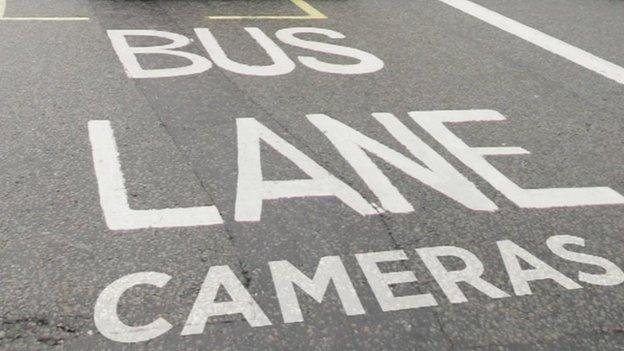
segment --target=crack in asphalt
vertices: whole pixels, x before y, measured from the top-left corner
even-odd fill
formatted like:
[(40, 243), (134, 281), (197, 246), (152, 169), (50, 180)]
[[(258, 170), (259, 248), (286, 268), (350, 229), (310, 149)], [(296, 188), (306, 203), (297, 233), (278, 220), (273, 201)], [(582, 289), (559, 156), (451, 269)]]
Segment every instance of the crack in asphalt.
[[(193, 176), (212, 204), (216, 204), (214, 194), (208, 189), (198, 171), (188, 157), (183, 148), (176, 140), (172, 132), (163, 118), (157, 107), (148, 96), (145, 92), (145, 88), (139, 84), (138, 80), (130, 79), (131, 83), (135, 86), (136, 90), (145, 100), (153, 114), (157, 119), (159, 125), (167, 136), (176, 149), (177, 153), (182, 157), (190, 170)], [(245, 288), (249, 288), (252, 281), (252, 277), (244, 262), (238, 254), (236, 242), (233, 232), (226, 220), (222, 225), (227, 238), (233, 247), (239, 270), (242, 276), (242, 283)], [(156, 4), (160, 14), (169, 19), (169, 24), (178, 29), (182, 29), (170, 14), (164, 9), (160, 5)], [(200, 261), (204, 262), (206, 261), (203, 257), (205, 252), (210, 249), (206, 247), (200, 249)], [(99, 29), (104, 30), (105, 29), (98, 22)], [(220, 216), (223, 218), (223, 213), (217, 208)]]
[(34, 317), (24, 317), (12, 319), (4, 318), (0, 319), (0, 346), (6, 346), (11, 345), (11, 348), (16, 347), (15, 343), (25, 343), (32, 346), (32, 342), (50, 347), (61, 346), (68, 340), (79, 337), (82, 334), (92, 335), (95, 333), (90, 330), (82, 332), (85, 329), (78, 326), (80, 320), (91, 320), (91, 317), (87, 317), (80, 315), (74, 316), (62, 316), (59, 318), (51, 318), (38, 316)]

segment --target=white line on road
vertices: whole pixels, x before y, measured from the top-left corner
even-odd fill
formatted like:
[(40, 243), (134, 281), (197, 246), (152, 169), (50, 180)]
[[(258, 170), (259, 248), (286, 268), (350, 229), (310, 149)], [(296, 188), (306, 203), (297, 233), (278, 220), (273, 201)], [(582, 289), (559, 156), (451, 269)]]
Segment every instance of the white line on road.
[(516, 36), (573, 62), (619, 83), (624, 85), (624, 68), (551, 36), (516, 21), (484, 7), (467, 0), (438, 0), (444, 3), (481, 20), (500, 29)]
[(129, 207), (127, 192), (124, 178), (119, 160), (119, 155), (110, 121), (104, 120), (93, 120), (88, 123), (89, 136), (92, 147), (93, 160), (100, 198), (100, 202), (107, 225), (112, 230), (129, 230), (147, 228), (185, 227), (194, 226), (205, 226), (223, 223), (221, 216), (215, 206), (208, 206), (181, 208), (175, 208), (140, 210), (134, 210)]

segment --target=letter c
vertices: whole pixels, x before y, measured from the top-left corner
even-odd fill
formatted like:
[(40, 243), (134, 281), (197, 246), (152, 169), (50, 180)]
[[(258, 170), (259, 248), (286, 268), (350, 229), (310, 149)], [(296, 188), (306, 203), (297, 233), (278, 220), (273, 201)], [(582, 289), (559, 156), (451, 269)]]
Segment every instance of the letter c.
[(94, 322), (99, 332), (105, 337), (114, 341), (126, 343), (133, 343), (145, 341), (155, 338), (165, 333), (172, 328), (172, 325), (163, 318), (159, 318), (147, 325), (135, 327), (124, 324), (119, 318), (117, 310), (119, 300), (125, 291), (137, 285), (147, 284), (162, 288), (172, 277), (164, 273), (152, 272), (140, 272), (125, 276), (108, 285), (99, 295), (94, 308)]

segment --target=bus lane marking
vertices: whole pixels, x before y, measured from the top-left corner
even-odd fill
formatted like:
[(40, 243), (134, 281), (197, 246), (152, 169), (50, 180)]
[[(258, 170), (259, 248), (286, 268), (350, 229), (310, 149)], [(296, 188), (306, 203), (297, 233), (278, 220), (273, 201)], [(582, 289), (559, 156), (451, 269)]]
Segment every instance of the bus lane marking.
[[(488, 249), (498, 251), (499, 262), (484, 261), (469, 249), (456, 246), (417, 247), (414, 251), (428, 272), (426, 277), (431, 277), (443, 294), (435, 296), (423, 279), (412, 270), (385, 270), (382, 265), (412, 260), (404, 250), (361, 252), (352, 254), (366, 279), (355, 286), (352, 276), (353, 268), (345, 265), (343, 257), (335, 255), (320, 257), (316, 266), (305, 270), (287, 260), (269, 261), (265, 266), (275, 290), (258, 300), (265, 291), (249, 290), (228, 265), (210, 266), (185, 321), (173, 319), (177, 316), (157, 308), (159, 313), (153, 313), (152, 322), (143, 325), (127, 324), (118, 313), (120, 308), (131, 308), (120, 304), (128, 290), (145, 289), (146, 285), (161, 289), (172, 289), (166, 284), (174, 277), (157, 271), (145, 271), (128, 274), (112, 282), (101, 291), (93, 307), (93, 321), (100, 334), (110, 340), (121, 343), (141, 343), (163, 336), (176, 326), (183, 328), (179, 335), (184, 337), (203, 334), (208, 323), (213, 324), (216, 318), (235, 315), (242, 316), (248, 328), (260, 328), (280, 324), (311, 323), (319, 316), (313, 312), (321, 305), (340, 305), (345, 316), (361, 316), (372, 319), (380, 318), (378, 314), (364, 308), (361, 298), (365, 296), (374, 298), (382, 312), (402, 311), (470, 303), (478, 303), (547, 293), (551, 297), (560, 297), (563, 292), (588, 288), (593, 290), (599, 287), (614, 287), (624, 283), (624, 272), (616, 263), (605, 257), (589, 253), (585, 238), (563, 234), (551, 236), (544, 243), (551, 255), (536, 255), (534, 250), (520, 245), (511, 240), (499, 240), (493, 245), (488, 245)], [(406, 285), (422, 287), (419, 294), (395, 295), (394, 286)], [(490, 279), (485, 267), (501, 272), (508, 279), (503, 286)], [(450, 259), (462, 262), (462, 268), (450, 269), (443, 263)], [(133, 303), (143, 304), (143, 310), (150, 305), (150, 301), (133, 299)], [(225, 302), (217, 297), (219, 291), (224, 291), (230, 297)], [(268, 318), (276, 312), (282, 317)], [(265, 304), (266, 299), (271, 300), (277, 304)], [(227, 330), (233, 334), (242, 330)], [(171, 322), (158, 314), (167, 315)], [(537, 283), (541, 289), (533, 291)], [(315, 306), (308, 305), (313, 301), (317, 302)], [(272, 310), (279, 304), (279, 311)], [(549, 262), (558, 262), (556, 267)]]
[(93, 161), (100, 195), (100, 204), (108, 227), (112, 230), (127, 230), (149, 228), (183, 227), (222, 224), (223, 220), (215, 206), (140, 210), (134, 210), (129, 207), (127, 192), (119, 158), (119, 156), (110, 121), (94, 120), (88, 123), (89, 138), (92, 146)]
[[(378, 215), (384, 212), (404, 214), (414, 212), (414, 208), (387, 176), (371, 159), (373, 155), (424, 185), (474, 211), (496, 212), (500, 209), (477, 186), (426, 143), (419, 138), (395, 116), (389, 113), (371, 114), (412, 156), (407, 156), (329, 116), (321, 114), (308, 114), (307, 118), (334, 146), (337, 151), (364, 182), (380, 204), (370, 203), (355, 189), (343, 182), (297, 148), (254, 118), (237, 118), (238, 176), (235, 205), (235, 222), (260, 222), (265, 202), (283, 199), (321, 197), (333, 197), (363, 216)], [(524, 148), (504, 146), (495, 147), (469, 146), (445, 124), (487, 121), (501, 121), (507, 118), (494, 110), (451, 110), (447, 111), (414, 111), (407, 114), (420, 126), (453, 155), (518, 207), (537, 209), (624, 204), (624, 196), (609, 187), (523, 188), (489, 163), (485, 157), (529, 154)], [(107, 225), (112, 230), (129, 230), (156, 227), (178, 227), (224, 224), (216, 206), (141, 210), (132, 210), (129, 206), (116, 143), (110, 121), (95, 120), (89, 122), (88, 126), (101, 205)], [(268, 180), (264, 178), (261, 163), (261, 140), (309, 176), (303, 179)]]
[(624, 68), (581, 49), (526, 25), (472, 2), (468, 0), (438, 0), (463, 12), (487, 23), (566, 59), (621, 84), (624, 84)]
[(327, 17), (304, 0), (290, 0), (292, 3), (305, 13), (305, 15), (237, 15), (223, 15), (207, 16), (208, 19), (217, 20), (230, 20), (253, 19), (286, 19), (290, 20), (295, 19), (327, 19)]

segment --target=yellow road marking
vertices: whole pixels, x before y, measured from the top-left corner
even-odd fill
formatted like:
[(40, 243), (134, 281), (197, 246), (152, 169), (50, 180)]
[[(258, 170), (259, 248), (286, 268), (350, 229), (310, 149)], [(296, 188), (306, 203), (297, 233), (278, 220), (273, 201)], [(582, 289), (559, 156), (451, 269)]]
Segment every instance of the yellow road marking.
[(87, 21), (90, 19), (87, 17), (6, 17), (4, 16), (6, 8), (6, 0), (0, 0), (0, 21)]
[(0, 17), (0, 21), (89, 21), (90, 19), (91, 18), (85, 17)]
[(309, 18), (316, 19), (326, 19), (327, 17), (322, 13), (303, 0), (291, 0), (294, 4), (304, 11), (308, 16)]
[(303, 0), (290, 0), (291, 2), (304, 12), (307, 14), (305, 15), (269, 15), (247, 16), (228, 15), (210, 16), (206, 17), (209, 19), (218, 20), (229, 20), (252, 19), (327, 19), (327, 17), (322, 13)]

